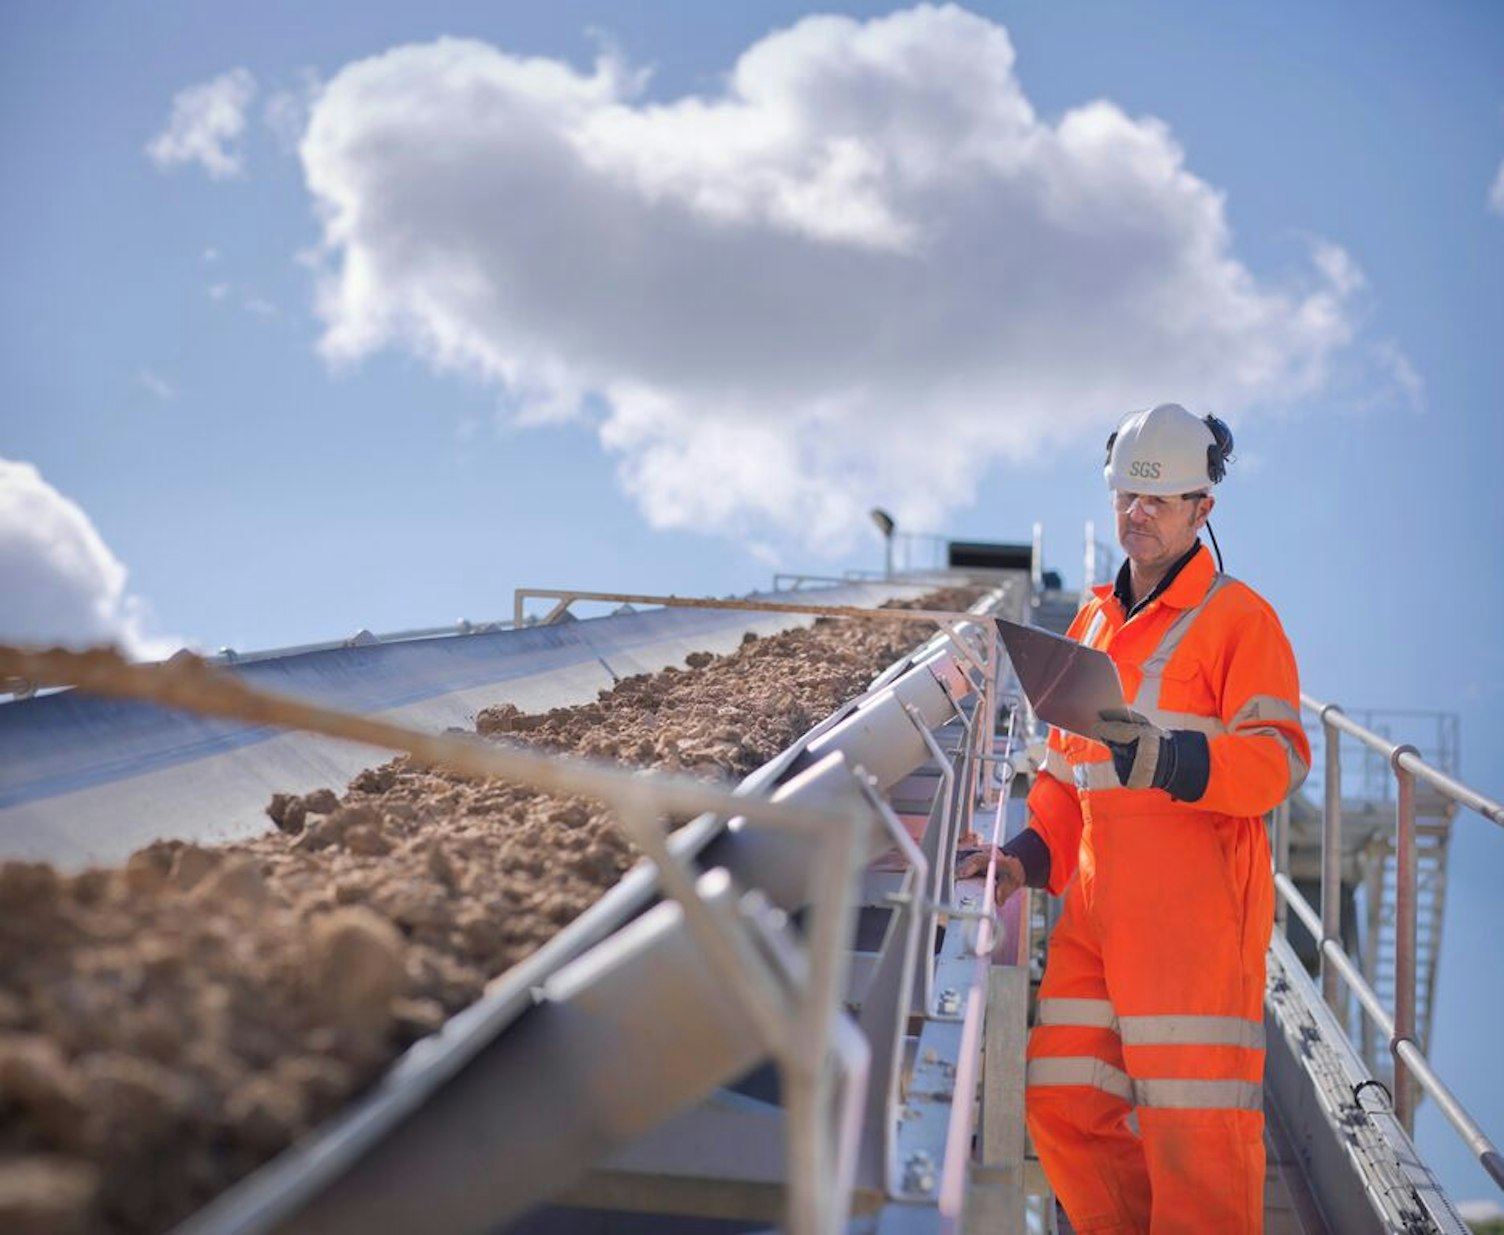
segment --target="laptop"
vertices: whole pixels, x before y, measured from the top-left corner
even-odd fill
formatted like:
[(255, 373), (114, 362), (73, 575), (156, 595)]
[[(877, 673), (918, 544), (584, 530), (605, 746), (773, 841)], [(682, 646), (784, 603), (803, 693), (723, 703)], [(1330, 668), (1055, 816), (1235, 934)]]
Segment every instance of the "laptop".
[(1123, 713), (1127, 711), (1118, 674), (1112, 660), (1102, 652), (1040, 628), (1027, 626), (1006, 619), (995, 618), (1003, 643), (1035, 714), (1047, 723), (1092, 739), (1102, 711)]

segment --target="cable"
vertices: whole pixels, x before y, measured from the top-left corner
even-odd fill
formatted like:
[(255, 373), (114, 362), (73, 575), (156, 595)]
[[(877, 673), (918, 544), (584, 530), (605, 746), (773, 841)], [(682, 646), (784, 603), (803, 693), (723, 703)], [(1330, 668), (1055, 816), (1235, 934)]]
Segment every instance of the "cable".
[(1225, 573), (1222, 556), (1213, 530), (1208, 520), (1206, 526), (1207, 530), (1210, 535), (1217, 560), (1219, 573)]

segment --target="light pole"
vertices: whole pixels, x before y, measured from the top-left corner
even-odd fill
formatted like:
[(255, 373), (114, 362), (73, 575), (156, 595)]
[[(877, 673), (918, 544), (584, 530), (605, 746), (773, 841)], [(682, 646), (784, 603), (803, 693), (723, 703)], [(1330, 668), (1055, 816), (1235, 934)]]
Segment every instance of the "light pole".
[(871, 518), (885, 539), (885, 562), (884, 579), (891, 578), (893, 571), (893, 543), (896, 524), (892, 516), (880, 508), (873, 508), (870, 512)]

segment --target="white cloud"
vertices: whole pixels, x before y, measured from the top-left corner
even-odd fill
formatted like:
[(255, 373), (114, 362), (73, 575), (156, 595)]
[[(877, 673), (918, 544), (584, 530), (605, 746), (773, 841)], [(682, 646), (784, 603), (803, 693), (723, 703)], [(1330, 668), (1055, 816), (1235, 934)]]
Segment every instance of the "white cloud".
[(1339, 246), (1315, 242), (1307, 270), (1280, 285), (1259, 280), (1234, 254), (1222, 193), (1193, 174), (1167, 125), (1099, 100), (1041, 120), (1015, 77), (1013, 46), (1004, 28), (954, 7), (920, 7), (874, 21), (812, 16), (749, 47), (716, 95), (649, 102), (645, 78), (606, 53), (587, 71), (461, 39), (405, 46), (343, 68), (317, 96), (300, 150), (325, 233), (318, 295), (325, 357), (350, 364), (384, 348), (408, 348), (437, 368), (503, 384), (523, 424), (586, 414), (619, 460), (620, 479), (652, 523), (836, 547), (865, 532), (868, 507), (884, 504), (907, 526), (934, 525), (973, 499), (983, 473), (998, 460), (1020, 462), (1079, 437), (1099, 438), (1123, 410), (1167, 398), (1223, 414), (1297, 400), (1324, 388), (1336, 357), (1351, 350), (1363, 273)]
[(246, 125), (246, 111), (256, 92), (255, 77), (245, 68), (236, 68), (209, 81), (185, 88), (174, 97), (168, 126), (148, 143), (147, 153), (158, 166), (165, 169), (180, 164), (198, 162), (212, 179), (225, 179), (240, 175), (245, 167), (239, 142)]
[(278, 311), (275, 304), (261, 297), (251, 296), (244, 301), (244, 307), (247, 311), (260, 316), (275, 316)]
[(229, 283), (219, 282), (208, 285), (207, 294), (212, 300), (219, 301), (224, 300), (229, 293), (230, 287)]
[(1402, 397), (1404, 403), (1412, 412), (1423, 412), (1426, 406), (1426, 396), (1424, 379), (1409, 358), (1393, 340), (1383, 340), (1373, 346), (1371, 350), (1380, 369), (1389, 375), (1393, 387)]
[(762, 565), (776, 570), (783, 565), (782, 555), (774, 545), (758, 540), (750, 540), (744, 546), (747, 552), (755, 561)]
[(1501, 163), (1490, 190), (1489, 199), (1490, 209), (1496, 213), (1504, 215), (1504, 163)]
[(1317, 268), (1339, 294), (1345, 298), (1366, 287), (1366, 277), (1351, 256), (1338, 246), (1327, 241), (1317, 240), (1312, 244), (1312, 259)]
[(311, 69), (304, 69), (297, 88), (275, 90), (268, 98), (263, 109), (263, 120), (285, 153), (295, 152), (306, 128), (310, 112), (322, 85), (318, 75)]
[(45, 481), (33, 465), (0, 458), (0, 627), (0, 640), (80, 646), (114, 642), (134, 657), (166, 657), (182, 643), (146, 633), (149, 616), (145, 602), (126, 591), (127, 571), (107, 546), (84, 511)]
[(160, 399), (166, 401), (176, 397), (177, 392), (173, 384), (151, 369), (143, 366), (137, 373), (137, 381), (141, 386)]

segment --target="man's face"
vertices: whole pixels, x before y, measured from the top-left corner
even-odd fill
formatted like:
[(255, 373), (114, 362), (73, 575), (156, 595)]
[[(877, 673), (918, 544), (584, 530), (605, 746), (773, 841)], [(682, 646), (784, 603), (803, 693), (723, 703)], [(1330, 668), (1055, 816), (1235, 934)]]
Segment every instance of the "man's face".
[(1114, 495), (1117, 537), (1125, 555), (1140, 569), (1156, 570), (1168, 568), (1191, 548), (1215, 501), (1211, 496), (1147, 498), (1120, 492)]

